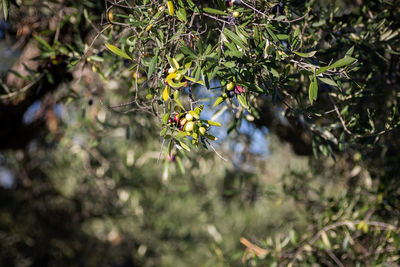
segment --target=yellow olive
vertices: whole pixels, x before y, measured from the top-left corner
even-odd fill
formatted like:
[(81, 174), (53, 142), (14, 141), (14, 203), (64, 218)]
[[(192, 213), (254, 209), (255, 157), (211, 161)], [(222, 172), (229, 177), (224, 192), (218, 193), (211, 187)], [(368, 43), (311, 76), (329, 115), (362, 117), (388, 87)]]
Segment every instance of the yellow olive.
[(167, 3), (168, 10), (170, 15), (173, 16), (174, 14), (174, 6), (172, 1), (170, 0), (168, 0)]
[(249, 114), (247, 115), (245, 116), (247, 117), (245, 117), (247, 121), (252, 122), (255, 120), (255, 117)]
[(135, 72), (137, 71), (133, 72), (132, 78), (133, 77), (135, 79), (140, 79), (142, 76), (143, 75), (139, 72)]
[(183, 126), (187, 123), (187, 119), (186, 118), (182, 118), (180, 121), (180, 125)]
[(145, 82), (147, 79), (146, 77), (142, 77), (137, 79), (137, 84), (141, 84)]
[(178, 82), (180, 82), (182, 80), (183, 76), (181, 73), (178, 73), (176, 78), (174, 80)]
[(233, 89), (234, 87), (234, 86), (233, 82), (231, 82), (227, 84), (226, 89), (229, 91)]
[(236, 18), (240, 16), (240, 13), (238, 11), (235, 11), (235, 13), (234, 11), (232, 15), (234, 15), (232, 16)]
[(206, 130), (204, 127), (200, 127), (199, 130), (200, 134), (203, 135), (205, 134)]
[(168, 69), (168, 72), (169, 74), (174, 73), (177, 71), (176, 69), (171, 67), (171, 68)]
[(113, 22), (114, 20), (113, 12), (110, 10), (107, 15), (108, 15), (108, 18), (110, 22)]
[(194, 126), (194, 122), (190, 121), (186, 124), (185, 129), (188, 133), (189, 132), (193, 130)]

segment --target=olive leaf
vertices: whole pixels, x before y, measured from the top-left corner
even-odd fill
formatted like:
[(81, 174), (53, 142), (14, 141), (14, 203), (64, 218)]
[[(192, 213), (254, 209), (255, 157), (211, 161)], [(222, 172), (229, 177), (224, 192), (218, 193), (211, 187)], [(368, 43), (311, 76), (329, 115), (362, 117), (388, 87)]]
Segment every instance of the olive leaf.
[(132, 60), (132, 59), (126, 52), (111, 44), (105, 44), (106, 47), (111, 51), (117, 55), (124, 58)]

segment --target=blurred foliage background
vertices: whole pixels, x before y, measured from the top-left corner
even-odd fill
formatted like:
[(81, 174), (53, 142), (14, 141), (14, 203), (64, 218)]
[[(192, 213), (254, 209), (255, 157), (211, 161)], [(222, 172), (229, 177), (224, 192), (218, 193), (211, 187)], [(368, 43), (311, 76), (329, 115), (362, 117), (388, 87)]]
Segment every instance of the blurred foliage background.
[[(160, 7), (167, 8), (166, 1), (152, 1), (2, 0), (0, 32), (0, 199), (0, 266), (399, 266), (400, 169), (399, 113), (398, 109), (400, 76), (399, 1), (284, 1), (280, 2), (249, 1), (234, 7), (244, 15), (237, 22), (230, 16), (209, 13), (194, 23), (198, 30), (207, 24), (211, 33), (198, 39), (219, 47), (218, 18), (248, 25), (262, 25), (264, 18), (251, 8), (271, 13), (268, 22), (284, 40), (271, 38), (272, 48), (259, 49), (250, 42), (234, 55), (219, 56), (225, 65), (210, 84), (215, 86), (231, 75), (229, 69), (238, 70), (237, 74), (251, 90), (249, 79), (266, 91), (249, 93), (249, 111), (240, 103), (223, 103), (217, 120), (225, 126), (211, 132), (220, 139), (212, 144), (227, 161), (222, 160), (212, 149), (174, 150), (174, 157), (167, 156), (162, 147), (161, 118), (153, 115), (154, 103), (165, 109), (161, 98), (166, 58), (157, 59), (153, 77), (138, 87), (139, 79), (132, 79), (133, 73), (149, 74), (148, 67), (125, 60), (106, 49), (105, 43), (126, 43), (126, 32), (146, 27)], [(344, 57), (350, 51), (357, 64), (333, 72), (318, 82), (318, 99), (309, 101), (309, 67), (322, 67)], [(160, 32), (169, 32), (171, 25), (190, 32), (185, 22), (172, 16), (165, 18), (143, 38), (147, 45), (131, 51), (133, 59), (147, 51), (151, 60), (159, 47), (155, 40)], [(173, 1), (174, 5), (194, 13), (197, 8), (229, 9), (227, 1)], [(203, 86), (195, 86), (193, 96), (205, 101), (204, 113), (210, 118), (215, 114), (212, 105), (221, 92), (211, 92)], [(300, 28), (306, 53), (317, 51), (317, 57), (298, 58), (290, 41), (295, 28)], [(126, 104), (138, 93), (147, 101)], [(214, 69), (205, 63), (200, 66), (206, 77)], [(284, 18), (275, 13), (279, 4), (284, 8)], [(175, 42), (165, 48), (174, 56)], [(267, 74), (257, 68), (266, 62)], [(274, 54), (273, 60), (266, 58), (263, 53)], [(238, 66), (228, 68), (233, 60)], [(191, 48), (200, 51), (198, 43)], [(247, 27), (250, 34), (255, 28)]]

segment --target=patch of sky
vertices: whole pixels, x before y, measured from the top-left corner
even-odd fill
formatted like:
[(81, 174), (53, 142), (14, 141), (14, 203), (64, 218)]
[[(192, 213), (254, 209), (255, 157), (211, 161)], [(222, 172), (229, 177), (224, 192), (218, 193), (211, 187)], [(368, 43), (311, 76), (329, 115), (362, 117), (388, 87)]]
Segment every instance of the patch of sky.
[[(212, 80), (210, 83), (210, 90), (203, 86), (196, 86), (192, 88), (193, 95), (195, 95), (197, 99), (201, 99), (201, 104), (204, 104), (204, 108), (200, 116), (205, 119), (212, 119), (220, 123), (224, 126), (222, 127), (212, 127), (210, 133), (219, 139), (214, 143), (216, 148), (218, 148), (223, 145), (227, 145), (228, 148), (238, 154), (242, 153), (245, 146), (244, 144), (232, 139), (227, 132), (227, 126), (231, 123), (235, 116), (234, 112), (227, 108), (225, 102), (216, 107), (212, 107), (216, 98), (220, 96), (221, 88), (220, 82), (217, 80)], [(269, 155), (268, 142), (267, 138), (268, 130), (266, 127), (259, 129), (254, 124), (250, 123), (245, 119), (243, 118), (239, 129), (237, 129), (239, 134), (247, 135), (250, 142), (250, 152), (264, 158)], [(232, 99), (236, 105), (239, 105), (235, 97)], [(215, 113), (219, 113), (217, 117)]]
[[(27, 125), (31, 123), (36, 119), (37, 113), (41, 106), (41, 102), (40, 100), (36, 100), (31, 106), (30, 105), (26, 111), (23, 116), (23, 123)], [(65, 117), (65, 109), (63, 105), (61, 104), (55, 104), (53, 108), (56, 116), (57, 116), (62, 119)], [(41, 120), (43, 118), (42, 116)]]
[(3, 167), (0, 167), (0, 186), (7, 189), (12, 189), (15, 185), (15, 174), (8, 169)]

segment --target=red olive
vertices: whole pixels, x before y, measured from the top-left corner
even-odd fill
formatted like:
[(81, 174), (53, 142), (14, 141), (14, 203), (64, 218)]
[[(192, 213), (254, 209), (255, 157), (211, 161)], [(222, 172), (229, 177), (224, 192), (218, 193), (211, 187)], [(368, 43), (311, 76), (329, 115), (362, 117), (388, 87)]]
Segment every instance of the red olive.
[(181, 115), (177, 114), (174, 116), (174, 120), (177, 124), (178, 123), (180, 116)]
[(235, 87), (235, 92), (236, 94), (240, 94), (244, 91), (243, 90), (242, 86), (238, 85)]

